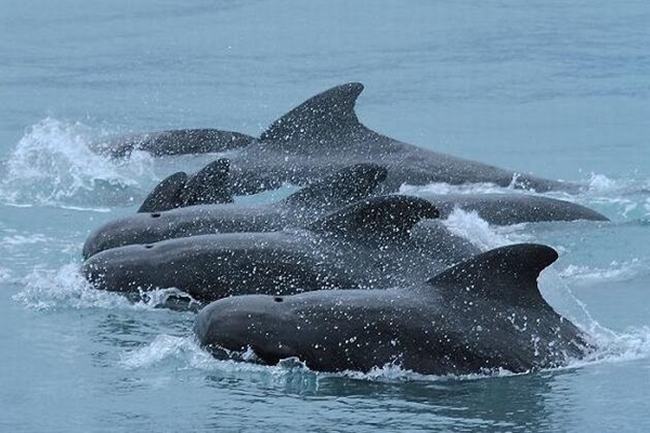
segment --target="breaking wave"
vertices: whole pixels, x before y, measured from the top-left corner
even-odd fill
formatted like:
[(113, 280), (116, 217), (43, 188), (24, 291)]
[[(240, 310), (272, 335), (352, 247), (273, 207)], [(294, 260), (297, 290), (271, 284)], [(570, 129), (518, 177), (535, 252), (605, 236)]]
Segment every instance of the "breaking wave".
[(109, 131), (94, 129), (80, 122), (67, 122), (48, 117), (29, 128), (9, 155), (4, 165), (0, 187), (0, 200), (6, 204), (21, 205), (78, 206), (84, 207), (109, 204), (126, 205), (132, 203), (133, 197), (142, 194), (140, 183), (149, 184), (156, 179), (153, 170), (153, 159), (145, 152), (135, 152), (129, 160), (117, 160), (102, 156), (92, 150), (92, 144), (109, 136)]
[(498, 227), (490, 226), (489, 223), (481, 218), (476, 211), (465, 211), (459, 208), (455, 208), (443, 223), (451, 233), (466, 239), (483, 251), (514, 243), (530, 241), (531, 237), (519, 232), (525, 226), (524, 224), (504, 227)]
[(35, 269), (21, 280), (22, 290), (13, 296), (13, 300), (22, 304), (28, 308), (38, 310), (83, 309), (97, 308), (102, 309), (122, 309), (151, 310), (162, 306), (166, 306), (169, 301), (181, 298), (187, 300), (185, 305), (196, 303), (186, 294), (174, 288), (154, 290), (140, 293), (136, 299), (130, 299), (120, 294), (96, 289), (82, 276), (78, 263), (70, 263), (56, 270)]

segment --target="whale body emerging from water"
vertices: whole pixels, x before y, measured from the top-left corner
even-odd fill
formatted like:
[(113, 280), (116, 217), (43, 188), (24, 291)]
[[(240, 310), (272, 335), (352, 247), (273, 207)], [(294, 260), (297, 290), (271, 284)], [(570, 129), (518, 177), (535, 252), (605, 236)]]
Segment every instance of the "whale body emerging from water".
[(114, 137), (106, 142), (93, 144), (93, 149), (99, 153), (108, 155), (117, 158), (130, 156), (132, 152), (137, 150), (147, 152), (154, 156), (160, 156), (209, 153), (223, 152), (245, 146), (257, 139), (242, 133), (212, 129), (179, 129)]
[[(388, 171), (384, 192), (395, 192), (402, 184), (421, 185), (437, 182), (456, 184), (487, 182), (502, 186), (512, 185), (541, 192), (551, 190), (574, 190), (578, 187), (573, 184), (541, 178), (433, 151), (402, 142), (378, 133), (364, 126), (359, 120), (354, 109), (357, 98), (364, 88), (361, 83), (346, 83), (332, 88), (309, 99), (277, 120), (257, 139), (243, 135), (230, 138), (233, 133), (227, 131), (217, 136), (226, 138), (222, 150), (235, 150), (231, 158), (231, 170), (234, 175), (232, 187), (235, 194), (247, 194), (278, 187), (286, 182), (301, 185), (322, 177), (350, 164), (368, 162), (384, 165)], [(187, 133), (188, 141), (178, 140), (178, 147), (168, 143), (163, 146), (151, 145), (152, 154), (176, 154), (219, 150), (219, 146), (191, 145), (191, 136)], [(118, 155), (127, 155), (135, 146), (129, 142), (113, 144), (112, 153)], [(161, 153), (160, 147), (167, 149)], [(145, 150), (150, 147), (140, 147)]]
[(90, 257), (83, 265), (85, 276), (99, 289), (128, 293), (138, 293), (142, 290), (171, 287), (182, 290), (199, 302), (208, 302), (228, 296), (247, 293), (288, 294), (325, 288), (380, 288), (405, 286), (428, 277), (434, 272), (477, 253), (477, 248), (440, 227), (435, 232), (433, 224), (438, 212), (427, 200), (407, 196), (384, 196), (364, 200), (350, 205), (317, 220), (306, 229), (260, 233), (245, 232), (202, 235), (172, 239), (145, 245), (129, 245), (105, 250)]
[(487, 182), (502, 186), (513, 185), (538, 191), (573, 188), (573, 185), (523, 174), (417, 147), (380, 134), (364, 126), (359, 120), (354, 109), (357, 98), (364, 88), (361, 83), (349, 83), (332, 88), (311, 98), (276, 121), (261, 135), (259, 140), (241, 149), (232, 158), (235, 189), (242, 191), (255, 191), (262, 187), (280, 182), (290, 182), (300, 184), (314, 177), (322, 176), (342, 165), (368, 161), (383, 165), (389, 171), (384, 185), (387, 191), (395, 191), (403, 184), (422, 185), (438, 182), (457, 184)]
[(420, 193), (416, 195), (430, 201), (440, 212), (440, 218), (446, 218), (457, 208), (467, 212), (475, 212), (484, 220), (493, 225), (508, 225), (533, 222), (568, 221), (584, 220), (593, 221), (609, 221), (607, 217), (587, 207), (568, 201), (535, 195), (512, 192), (514, 193), (458, 194), (440, 194)]
[[(229, 232), (262, 232), (277, 231), (289, 227), (305, 226), (327, 213), (369, 196), (386, 176), (386, 169), (374, 164), (357, 164), (340, 170), (306, 186), (283, 200), (269, 204), (247, 205), (223, 204), (199, 205), (170, 209), (179, 205), (180, 191), (187, 186), (186, 176), (175, 174), (162, 181), (147, 198), (142, 207), (151, 210), (109, 222), (90, 234), (83, 247), (83, 255), (85, 259), (103, 250), (133, 244), (146, 244), (174, 238)], [(197, 196), (197, 188), (190, 188), (190, 196), (202, 202), (206, 201), (205, 196)], [(214, 192), (207, 190), (208, 198), (214, 197)], [(217, 189), (216, 195), (221, 196), (221, 185)]]
[(248, 295), (231, 297), (214, 302), (204, 308), (196, 319), (195, 332), (199, 342), (218, 355), (252, 349), (261, 362), (274, 365), (281, 359), (296, 357), (313, 370), (332, 372), (350, 370), (366, 372), (392, 363), (419, 373), (439, 375), (478, 373), (499, 369), (520, 372), (565, 365), (570, 359), (583, 357), (591, 347), (585, 334), (567, 319), (556, 313), (540, 294), (536, 281), (540, 272), (558, 258), (551, 247), (531, 244), (519, 244), (488, 251), (446, 270), (412, 289), (316, 291), (289, 296)]
[[(386, 175), (386, 169), (370, 164), (360, 164), (342, 170), (308, 186), (286, 199), (272, 204), (251, 206), (217, 205), (192, 206), (160, 212), (156, 209), (169, 209), (178, 193), (168, 194), (167, 181), (178, 176), (173, 175), (166, 179), (152, 192), (143, 205), (157, 203), (150, 213), (142, 213), (110, 222), (91, 233), (84, 245), (83, 254), (85, 259), (103, 250), (126, 245), (158, 242), (167, 239), (214, 233), (239, 232), (274, 231), (289, 227), (304, 227), (324, 213), (370, 195)], [(595, 221), (608, 221), (605, 216), (581, 205), (566, 201), (523, 193), (479, 194), (440, 194), (418, 193), (418, 196), (431, 202), (440, 213), (440, 218), (447, 218), (457, 208), (467, 212), (475, 212), (488, 223), (496, 225), (506, 225), (533, 222), (588, 220)], [(210, 192), (207, 201), (215, 196)]]

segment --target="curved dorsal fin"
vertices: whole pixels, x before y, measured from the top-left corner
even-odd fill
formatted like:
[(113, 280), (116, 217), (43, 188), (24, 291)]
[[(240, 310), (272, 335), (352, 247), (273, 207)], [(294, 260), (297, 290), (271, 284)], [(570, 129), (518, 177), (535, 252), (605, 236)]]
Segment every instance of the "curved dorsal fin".
[(541, 271), (550, 265), (558, 258), (558, 254), (553, 248), (538, 244), (517, 244), (497, 248), (478, 255), (452, 267), (435, 276), (428, 281), (431, 285), (441, 288), (444, 295), (454, 298), (470, 295), (479, 295), (502, 301), (514, 305), (525, 306), (541, 302), (545, 303), (539, 291), (537, 284), (537, 279)]
[(223, 158), (215, 161), (207, 165), (189, 178), (180, 194), (181, 206), (188, 206), (200, 204), (223, 203), (229, 203), (233, 202), (229, 178), (230, 160)]
[(180, 194), (186, 183), (188, 177), (185, 172), (177, 172), (162, 180), (145, 199), (137, 212), (139, 213), (148, 212), (163, 211), (175, 208), (180, 206)]
[(363, 128), (354, 112), (354, 108), (357, 98), (364, 88), (361, 83), (352, 82), (334, 87), (310, 98), (274, 122), (270, 126), (259, 138), (263, 141), (310, 141), (322, 144), (337, 141), (337, 138), (343, 135), (348, 135), (353, 131)]
[(387, 176), (387, 169), (377, 164), (363, 163), (347, 167), (308, 185), (285, 199), (285, 204), (292, 206), (308, 206), (313, 208), (334, 209), (353, 203), (369, 196), (375, 189)]
[(146, 212), (164, 211), (176, 208), (201, 204), (220, 203), (229, 203), (233, 202), (230, 186), (229, 171), (229, 159), (219, 159), (207, 165), (196, 173), (190, 176), (183, 172), (174, 173), (161, 181), (145, 199), (138, 211), (139, 213)]
[(390, 195), (366, 199), (345, 207), (314, 222), (309, 228), (314, 231), (323, 232), (350, 237), (356, 237), (368, 240), (376, 240), (403, 239), (409, 236), (413, 226), (423, 219), (437, 218), (439, 214), (438, 210), (428, 201), (416, 197), (397, 195)]

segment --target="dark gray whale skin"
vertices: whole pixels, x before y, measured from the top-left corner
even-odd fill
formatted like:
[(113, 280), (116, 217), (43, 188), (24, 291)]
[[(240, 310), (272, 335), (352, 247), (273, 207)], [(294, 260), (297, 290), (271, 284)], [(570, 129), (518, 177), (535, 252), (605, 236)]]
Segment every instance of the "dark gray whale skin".
[(334, 372), (349, 370), (366, 372), (393, 363), (418, 373), (439, 375), (479, 373), (502, 368), (514, 372), (522, 372), (565, 365), (572, 358), (580, 358), (592, 349), (587, 336), (567, 319), (556, 313), (540, 294), (536, 281), (539, 273), (557, 259), (557, 253), (549, 247), (531, 244), (520, 244), (500, 248), (483, 253), (440, 273), (427, 282), (410, 289), (366, 290), (323, 290), (288, 296), (249, 295), (232, 297), (213, 302), (200, 311), (195, 322), (195, 333), (200, 343), (218, 356), (251, 348), (262, 363), (273, 364), (284, 358), (297, 357), (312, 370)]
[(122, 136), (113, 138), (107, 143), (99, 143), (94, 145), (98, 152), (115, 158), (128, 157), (135, 150), (145, 151), (155, 156), (224, 152), (244, 146), (257, 139), (248, 135), (236, 132), (213, 129), (179, 129)]
[(229, 159), (217, 159), (189, 177), (185, 172), (176, 172), (162, 180), (145, 199), (138, 211), (139, 213), (163, 211), (176, 208), (202, 204), (233, 203), (233, 198), (230, 190), (229, 171)]
[(593, 210), (581, 205), (567, 201), (527, 194), (518, 193), (504, 194), (440, 194), (418, 193), (417, 195), (428, 200), (439, 209), (441, 218), (447, 218), (456, 207), (466, 211), (475, 211), (479, 216), (490, 224), (499, 225), (508, 225), (531, 222), (568, 221), (582, 220), (601, 221), (609, 221), (607, 217)]
[(257, 139), (240, 133), (215, 130), (176, 130), (118, 139), (106, 145), (103, 151), (114, 156), (128, 156), (133, 149), (149, 151), (154, 155), (170, 155), (233, 150), (231, 171), (234, 175), (233, 191), (236, 195), (249, 194), (278, 187), (286, 182), (301, 185), (327, 175), (347, 165), (368, 162), (384, 165), (389, 170), (384, 192), (396, 192), (402, 184), (423, 185), (435, 182), (458, 184), (488, 182), (503, 186), (511, 185), (540, 192), (552, 190), (578, 190), (578, 185), (545, 179), (433, 151), (402, 142), (380, 134), (364, 126), (357, 117), (354, 108), (358, 97), (364, 88), (361, 83), (352, 82), (334, 87), (312, 97), (277, 120)]
[(92, 256), (83, 264), (83, 272), (97, 289), (129, 293), (158, 288), (174, 287), (187, 293), (199, 302), (208, 302), (228, 296), (247, 293), (288, 294), (325, 288), (371, 288), (401, 286), (430, 277), (434, 269), (441, 269), (478, 252), (476, 248), (450, 234), (440, 226), (438, 231), (431, 229), (435, 221), (424, 220), (437, 217), (437, 210), (426, 200), (411, 197), (385, 196), (361, 201), (321, 218), (304, 230), (290, 230), (262, 233), (228, 233), (176, 238), (145, 245), (130, 245), (105, 250)]
[(552, 190), (578, 190), (577, 185), (558, 181), (544, 179), (425, 149), (387, 137), (369, 129), (360, 122), (354, 110), (357, 98), (364, 88), (361, 83), (348, 83), (330, 89), (311, 98), (276, 121), (255, 141), (239, 149), (231, 158), (231, 170), (233, 182), (233, 191), (237, 194), (253, 193), (264, 189), (276, 187), (285, 182), (301, 185), (352, 163), (371, 162), (384, 166), (389, 171), (383, 192), (396, 192), (402, 184), (423, 185), (438, 182), (457, 184), (488, 182), (503, 186), (512, 185), (541, 192)]
[[(145, 244), (174, 238), (217, 233), (275, 231), (290, 227), (303, 226), (329, 212), (369, 196), (386, 176), (386, 169), (374, 164), (359, 164), (344, 168), (309, 185), (281, 201), (269, 204), (249, 205), (218, 204), (191, 206), (159, 212), (141, 213), (112, 221), (100, 227), (90, 234), (84, 245), (82, 255), (86, 259), (103, 250), (133, 244)], [(159, 185), (150, 197), (155, 197), (158, 205), (165, 201), (165, 197), (176, 196), (175, 192), (165, 195)]]

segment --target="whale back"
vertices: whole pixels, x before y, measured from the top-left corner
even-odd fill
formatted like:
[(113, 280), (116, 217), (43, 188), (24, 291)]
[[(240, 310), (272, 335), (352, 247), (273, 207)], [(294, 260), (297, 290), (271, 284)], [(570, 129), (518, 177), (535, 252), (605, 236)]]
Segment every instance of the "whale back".
[(207, 165), (191, 177), (189, 178), (181, 192), (180, 198), (183, 206), (187, 206), (200, 204), (223, 203), (232, 203), (233, 199), (230, 186), (229, 172), (230, 166), (229, 160), (221, 158)]
[(336, 236), (350, 239), (370, 241), (383, 240), (404, 240), (408, 238), (414, 225), (424, 219), (438, 218), (439, 213), (435, 206), (426, 200), (415, 197), (399, 195), (390, 195), (388, 196), (374, 197), (354, 203), (317, 220), (309, 226), (312, 231), (326, 233)]
[(336, 209), (350, 204), (369, 196), (386, 177), (387, 171), (383, 166), (368, 163), (366, 164), (358, 164), (344, 168), (330, 175), (324, 177), (308, 185), (285, 199), (284, 204), (295, 207), (305, 207), (325, 209)]

